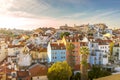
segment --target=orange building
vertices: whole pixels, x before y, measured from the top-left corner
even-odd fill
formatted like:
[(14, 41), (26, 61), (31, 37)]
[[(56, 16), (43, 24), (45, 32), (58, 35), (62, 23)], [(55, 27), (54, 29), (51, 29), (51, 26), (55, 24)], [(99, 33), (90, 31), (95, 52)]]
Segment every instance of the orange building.
[[(82, 39), (83, 38), (79, 35), (75, 35), (73, 36), (69, 36), (63, 37), (62, 42), (63, 40), (63, 42), (67, 47), (67, 43), (72, 43), (75, 47), (73, 51), (74, 55), (73, 55), (75, 58), (75, 65), (79, 65), (80, 63), (80, 56), (79, 51), (80, 47), (80, 43)], [(68, 63), (68, 58), (69, 56), (68, 55), (69, 53), (67, 49), (66, 52), (66, 58)]]

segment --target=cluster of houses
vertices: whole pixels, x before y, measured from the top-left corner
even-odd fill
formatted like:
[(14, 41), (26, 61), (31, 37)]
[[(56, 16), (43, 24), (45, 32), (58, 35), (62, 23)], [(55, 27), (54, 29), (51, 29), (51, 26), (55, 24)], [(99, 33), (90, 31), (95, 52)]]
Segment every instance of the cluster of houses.
[[(70, 43), (74, 45), (73, 53), (75, 65), (75, 70), (79, 70), (80, 62), (81, 58), (80, 55), (80, 47), (85, 46), (89, 48), (89, 56), (87, 60), (90, 65), (90, 66), (95, 65), (103, 65), (103, 66), (107, 65), (111, 65), (110, 59), (109, 58), (113, 57), (113, 63), (111, 64), (115, 63), (119, 64), (120, 58), (120, 43), (119, 45), (120, 37), (120, 30), (118, 29), (114, 30), (110, 29), (104, 24), (96, 24), (92, 25), (88, 24), (87, 25), (83, 25), (79, 26), (74, 25), (74, 27), (69, 27), (68, 25), (62, 26), (61, 25), (59, 29), (51, 28), (39, 28), (33, 31), (34, 32), (30, 35), (27, 35), (21, 34), (14, 38), (12, 38), (8, 39), (5, 35), (5, 37), (0, 37), (0, 78), (3, 78), (3, 76), (6, 76), (7, 79), (14, 80), (36, 80), (40, 78), (40, 76), (46, 75), (47, 73), (47, 69), (54, 63), (60, 61), (67, 61), (68, 63), (69, 52), (67, 48), (67, 44)], [(71, 34), (68, 36), (63, 36), (62, 38), (60, 37), (61, 33), (64, 33), (67, 32)], [(111, 52), (110, 51), (111, 46), (109, 45), (112, 43), (114, 44), (112, 48), (112, 54), (110, 55)]]

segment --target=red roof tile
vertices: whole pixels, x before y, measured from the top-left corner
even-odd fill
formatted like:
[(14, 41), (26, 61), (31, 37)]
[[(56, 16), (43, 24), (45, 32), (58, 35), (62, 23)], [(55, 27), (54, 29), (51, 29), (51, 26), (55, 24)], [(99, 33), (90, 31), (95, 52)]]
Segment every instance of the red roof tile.
[(17, 71), (17, 77), (19, 77), (24, 78), (29, 76), (29, 72), (27, 71)]
[(29, 69), (29, 72), (31, 77), (38, 76), (42, 76), (47, 75), (48, 68), (44, 65), (40, 64), (34, 64), (36, 65), (32, 65)]
[(24, 47), (26, 45), (8, 45), (8, 48), (20, 47)]
[(53, 50), (54, 49), (66, 49), (65, 45), (62, 43), (50, 43), (50, 44)]

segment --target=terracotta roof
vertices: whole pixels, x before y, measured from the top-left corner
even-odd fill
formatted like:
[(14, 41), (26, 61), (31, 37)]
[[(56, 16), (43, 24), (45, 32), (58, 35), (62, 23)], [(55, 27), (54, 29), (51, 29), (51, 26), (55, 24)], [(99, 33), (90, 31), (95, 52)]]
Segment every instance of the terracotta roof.
[(80, 42), (80, 46), (88, 46), (88, 43), (86, 42)]
[(41, 48), (40, 52), (47, 52), (47, 48)]
[(94, 37), (90, 36), (88, 38), (89, 41), (94, 39)]
[(5, 64), (2, 66), (0, 66), (0, 72), (8, 73), (8, 74), (12, 72), (12, 71), (16, 71), (12, 69), (8, 69), (8, 65), (10, 64)]
[(17, 77), (24, 78), (29, 76), (29, 72), (27, 71), (17, 71)]
[(66, 36), (65, 39), (69, 41), (68, 42), (72, 41), (73, 42), (78, 42), (83, 39), (83, 36), (81, 35), (74, 35), (72, 36)]
[(37, 47), (31, 44), (31, 45), (26, 46), (31, 50), (29, 51), (36, 51), (43, 52), (47, 52), (47, 48), (39, 47)]
[(20, 47), (24, 47), (24, 45), (8, 45), (8, 48)]
[(38, 63), (33, 65), (29, 68), (29, 72), (31, 77), (38, 76), (42, 76), (47, 75), (48, 68), (44, 65), (40, 64), (39, 65)]
[(96, 39), (98, 40), (94, 40), (98, 43), (100, 44), (98, 45), (107, 45), (112, 42), (114, 42), (112, 40), (108, 40)]
[(95, 41), (100, 45), (105, 44), (105, 41), (104, 43), (102, 39), (96, 39)]
[(65, 45), (62, 43), (52, 43), (50, 44), (52, 48), (53, 49), (66, 49)]
[(103, 40), (108, 43), (114, 42), (111, 40)]
[(27, 45), (27, 46), (30, 50), (31, 51), (40, 51), (41, 47), (38, 47), (33, 44), (29, 44), (31, 45)]

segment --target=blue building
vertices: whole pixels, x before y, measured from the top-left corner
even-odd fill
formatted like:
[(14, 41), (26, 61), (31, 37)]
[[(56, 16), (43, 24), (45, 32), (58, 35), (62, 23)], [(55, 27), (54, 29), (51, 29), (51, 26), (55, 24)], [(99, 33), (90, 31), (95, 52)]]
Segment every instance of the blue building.
[(66, 48), (64, 44), (63, 43), (59, 43), (55, 42), (53, 43), (49, 43), (47, 48), (48, 60), (49, 64), (51, 62), (64, 61), (66, 60)]
[(103, 64), (103, 57), (101, 49), (100, 51), (98, 47), (99, 46), (97, 42), (90, 42), (89, 44), (90, 54), (89, 59), (89, 63), (92, 65), (99, 65)]

